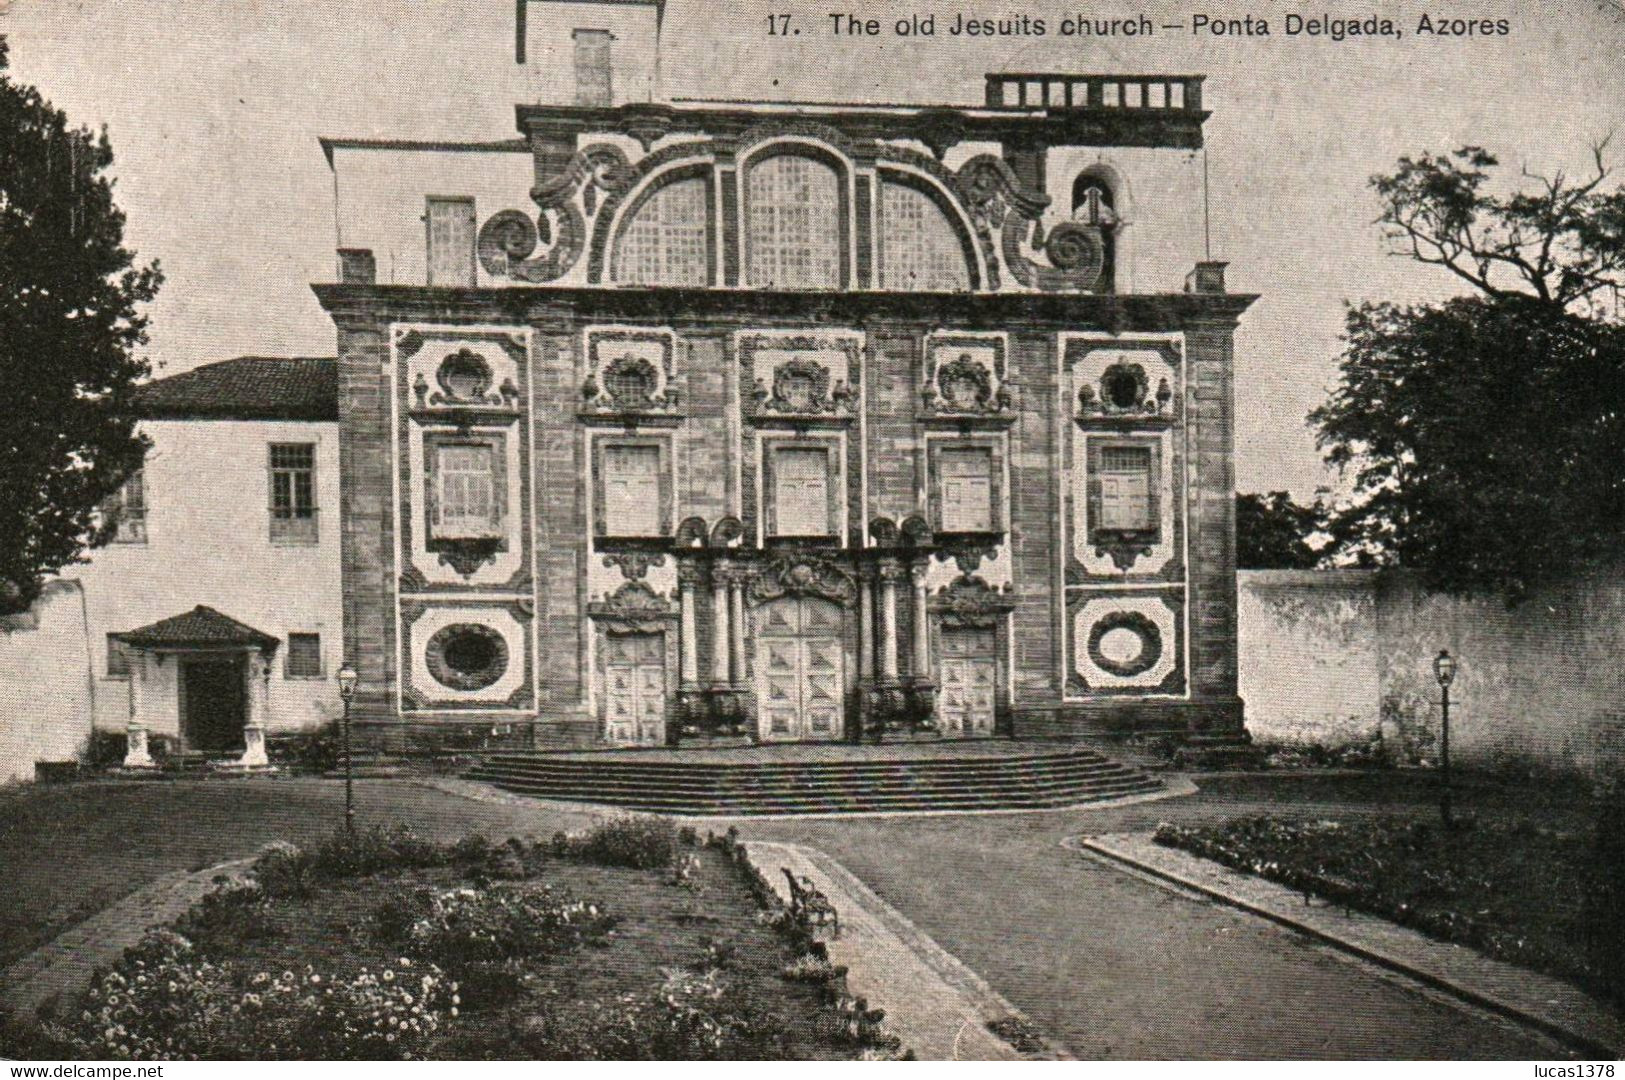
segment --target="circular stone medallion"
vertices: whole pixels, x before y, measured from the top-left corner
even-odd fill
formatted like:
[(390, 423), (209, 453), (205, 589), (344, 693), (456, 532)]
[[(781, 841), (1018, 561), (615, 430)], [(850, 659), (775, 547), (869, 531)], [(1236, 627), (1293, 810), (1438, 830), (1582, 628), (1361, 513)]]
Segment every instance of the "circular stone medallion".
[(509, 656), (507, 642), (496, 629), (481, 624), (459, 623), (443, 627), (430, 638), (425, 650), (425, 659), (431, 675), (441, 684), (453, 690), (474, 691), (486, 688), (501, 678), (508, 668)]
[(1140, 674), (1155, 666), (1162, 654), (1162, 635), (1152, 620), (1139, 612), (1117, 611), (1106, 615), (1094, 623), (1090, 630), (1087, 644), (1090, 660), (1100, 669), (1120, 678), (1129, 678)]

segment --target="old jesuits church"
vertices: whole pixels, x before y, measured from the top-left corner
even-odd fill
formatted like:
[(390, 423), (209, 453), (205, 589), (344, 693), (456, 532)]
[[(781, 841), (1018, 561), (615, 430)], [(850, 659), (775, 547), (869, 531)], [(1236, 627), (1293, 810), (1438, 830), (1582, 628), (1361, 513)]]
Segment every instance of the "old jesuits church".
[[(337, 204), (337, 282), (312, 286), (337, 331), (336, 379), (327, 368), (336, 426), (337, 511), (319, 524), (336, 549), (342, 639), (327, 646), (359, 668), (356, 729), (372, 746), (629, 747), (1167, 733), (1216, 747), (1246, 739), (1237, 687), (1232, 402), (1233, 331), (1253, 297), (1226, 292), (1223, 264), (1206, 257), (1201, 76), (989, 73), (981, 104), (924, 106), (663, 99), (657, 80), (659, 4), (525, 2), (513, 56), (537, 90), (515, 109), (519, 137), (490, 143), (324, 138)], [(269, 656), (278, 642), (220, 602), (211, 605)], [(276, 708), (267, 694), (257, 722), (276, 731), (314, 721)], [(138, 650), (164, 638), (150, 626), (123, 639)]]

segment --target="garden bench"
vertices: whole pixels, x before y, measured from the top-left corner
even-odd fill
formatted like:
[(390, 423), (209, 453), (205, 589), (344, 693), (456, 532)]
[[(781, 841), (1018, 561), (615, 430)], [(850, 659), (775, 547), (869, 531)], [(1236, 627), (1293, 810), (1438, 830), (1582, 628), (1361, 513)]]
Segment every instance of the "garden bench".
[(781, 868), (789, 885), (791, 916), (806, 927), (829, 927), (832, 936), (839, 936), (839, 920), (837, 911), (824, 894), (816, 888), (808, 877), (803, 876), (798, 879), (788, 868)]

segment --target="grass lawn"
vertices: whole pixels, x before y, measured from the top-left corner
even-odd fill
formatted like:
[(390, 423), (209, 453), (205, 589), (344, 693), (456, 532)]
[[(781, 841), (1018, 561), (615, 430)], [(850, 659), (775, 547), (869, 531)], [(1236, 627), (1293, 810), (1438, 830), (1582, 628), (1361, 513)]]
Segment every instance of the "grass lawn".
[[(595, 833), (609, 843), (550, 841), (438, 845), (396, 833), (334, 838), (309, 854), (287, 845), (259, 860), (255, 885), (222, 891), (126, 957), (77, 1001), (57, 1003), (59, 1022), (28, 1057), (164, 1057), (518, 1059), (641, 1058), (832, 1059), (856, 1057), (865, 1047), (851, 1035), (834, 971), (804, 958), (805, 939), (764, 917), (747, 870), (726, 851), (681, 841), (666, 821), (625, 819)], [(797, 959), (816, 977), (792, 982), (782, 974)]]
[[(343, 789), (339, 782), (316, 779), (255, 779), (251, 780), (108, 782), (0, 787), (0, 935), (0, 969), (163, 874), (200, 868), (251, 855), (266, 843), (281, 839), (303, 844), (318, 842), (342, 819)], [(580, 828), (593, 820), (589, 814), (548, 813), (535, 808), (476, 803), (398, 780), (356, 783), (358, 818), (361, 823), (407, 824), (433, 838), (454, 839), (473, 831), (502, 836)]]
[(1156, 833), (1157, 841), (1423, 931), (1431, 936), (1475, 948), (1489, 955), (1570, 980), (1603, 997), (1616, 993), (1621, 948), (1619, 850), (1607, 851), (1596, 820), (1578, 813), (1529, 813), (1498, 807), (1449, 831), (1436, 816), (1417, 806), (1408, 812), (1316, 818), (1298, 814), (1270, 814), (1194, 826), (1164, 824)]

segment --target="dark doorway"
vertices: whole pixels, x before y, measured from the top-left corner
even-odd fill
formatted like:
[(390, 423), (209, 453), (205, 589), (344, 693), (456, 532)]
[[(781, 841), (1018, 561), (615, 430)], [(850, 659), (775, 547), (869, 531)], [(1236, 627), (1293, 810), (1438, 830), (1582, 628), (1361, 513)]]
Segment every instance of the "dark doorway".
[(243, 662), (239, 657), (220, 659), (192, 659), (182, 661), (183, 732), (188, 750), (206, 752), (241, 751), (244, 747), (245, 704)]

